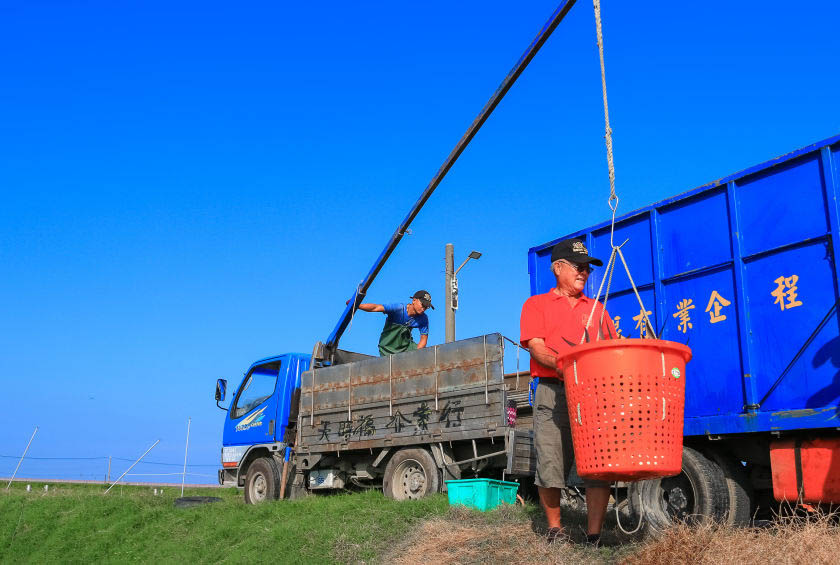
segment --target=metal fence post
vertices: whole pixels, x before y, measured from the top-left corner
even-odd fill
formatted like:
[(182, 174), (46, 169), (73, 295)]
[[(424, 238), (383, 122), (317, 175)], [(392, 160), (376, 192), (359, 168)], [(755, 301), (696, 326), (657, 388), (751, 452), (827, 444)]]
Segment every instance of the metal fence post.
[(7, 485), (6, 490), (9, 490), (10, 486), (14, 479), (33, 440), (39, 428), (36, 426), (30, 439), (26, 447), (24, 452), (19, 461), (14, 472)]
[(186, 473), (188, 448), (191, 422), (191, 416), (188, 420), (188, 424), (186, 440), (185, 451), (184, 464), (182, 476), (182, 482), (181, 495), (183, 498), (184, 492), (184, 486)]
[(146, 450), (143, 455), (142, 455), (112, 484), (108, 488), (103, 494), (107, 494), (111, 489), (115, 485), (138, 463), (139, 463), (141, 459), (156, 446), (160, 442), (160, 438), (154, 442), (154, 444)]

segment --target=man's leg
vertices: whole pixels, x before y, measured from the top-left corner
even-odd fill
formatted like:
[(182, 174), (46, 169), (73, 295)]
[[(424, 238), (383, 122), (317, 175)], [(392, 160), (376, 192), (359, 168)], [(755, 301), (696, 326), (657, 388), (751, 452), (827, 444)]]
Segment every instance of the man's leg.
[(565, 398), (560, 396), (562, 403), (558, 401), (558, 395), (562, 395), (562, 383), (554, 379), (541, 379), (535, 395), (533, 428), (536, 456), (536, 471), (535, 482), (538, 487), (541, 504), (546, 514), (549, 542), (556, 540), (558, 535), (562, 535), (561, 511), (560, 507), (562, 487), (565, 486), (563, 437), (559, 427), (561, 416), (566, 414)]
[(599, 535), (604, 523), (608, 502), (610, 495), (610, 486), (587, 487), (585, 492), (587, 508), (587, 535)]
[(560, 506), (561, 496), (561, 489), (555, 488), (538, 487), (540, 500), (546, 514), (547, 524), (549, 528), (562, 528), (561, 519), (561, 510)]

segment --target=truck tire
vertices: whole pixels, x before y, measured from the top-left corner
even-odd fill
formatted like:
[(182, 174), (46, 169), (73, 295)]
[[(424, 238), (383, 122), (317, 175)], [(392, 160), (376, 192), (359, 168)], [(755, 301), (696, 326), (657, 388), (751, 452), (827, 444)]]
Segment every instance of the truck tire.
[(746, 472), (741, 463), (728, 455), (715, 452), (709, 452), (710, 459), (722, 469), (728, 492), (728, 499), (723, 510), (724, 511), (723, 524), (734, 526), (749, 526), (751, 519), (753, 490)]
[(252, 462), (248, 469), (245, 480), (244, 491), (245, 502), (249, 504), (257, 504), (268, 501), (275, 500), (279, 497), (281, 474), (279, 469), (273, 458), (267, 457), (260, 457)]
[(683, 447), (682, 472), (676, 476), (637, 482), (631, 484), (628, 490), (629, 507), (632, 515), (638, 519), (640, 500), (643, 507), (647, 534), (656, 536), (675, 523), (699, 524), (722, 521), (729, 496), (728, 488), (722, 469), (699, 452), (689, 447)]
[(439, 471), (433, 457), (427, 450), (419, 448), (407, 448), (399, 451), (391, 457), (385, 469), (383, 481), (383, 491), (385, 496), (398, 500), (418, 499), (430, 494), (438, 493), (440, 489), (440, 480)]

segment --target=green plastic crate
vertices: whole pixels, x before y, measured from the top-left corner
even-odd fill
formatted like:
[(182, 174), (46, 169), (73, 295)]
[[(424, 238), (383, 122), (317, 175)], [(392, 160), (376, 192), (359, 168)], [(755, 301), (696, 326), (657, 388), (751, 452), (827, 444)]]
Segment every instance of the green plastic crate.
[(469, 479), (465, 480), (452, 480), (446, 481), (450, 506), (461, 505), (484, 511), (490, 510), (504, 503), (509, 504), (515, 504), (519, 484), (515, 482), (487, 479)]

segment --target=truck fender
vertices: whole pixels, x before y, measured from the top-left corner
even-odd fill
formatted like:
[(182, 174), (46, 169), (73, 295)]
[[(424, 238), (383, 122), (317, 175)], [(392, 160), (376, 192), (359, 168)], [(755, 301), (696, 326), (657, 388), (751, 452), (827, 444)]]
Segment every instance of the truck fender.
[(255, 444), (249, 447), (237, 466), (237, 476), (236, 480), (239, 487), (244, 486), (245, 477), (251, 463), (256, 459), (267, 455), (271, 455), (279, 465), (282, 465), (285, 454), (286, 444), (281, 442), (272, 442), (274, 443)]

